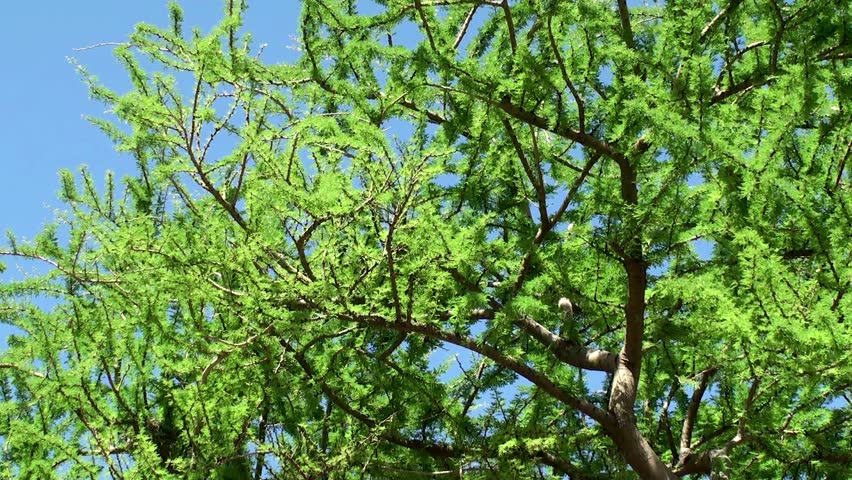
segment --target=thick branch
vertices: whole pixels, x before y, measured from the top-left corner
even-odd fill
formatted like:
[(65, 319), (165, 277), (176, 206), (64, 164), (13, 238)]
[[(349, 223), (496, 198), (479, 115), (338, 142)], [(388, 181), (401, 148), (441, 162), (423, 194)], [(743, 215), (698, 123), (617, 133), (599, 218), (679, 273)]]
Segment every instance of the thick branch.
[[(625, 307), (625, 340), (613, 378), (609, 408), (616, 420), (619, 429), (607, 432), (624, 454), (626, 460), (642, 478), (665, 479), (675, 477), (659, 457), (637, 427), (634, 409), (642, 362), (647, 280), (647, 265), (643, 254), (642, 237), (642, 226), (633, 212), (638, 204), (638, 191), (636, 167), (626, 157), (617, 162), (620, 169), (621, 195), (627, 228), (619, 247), (627, 279), (627, 299)], [(637, 141), (636, 156), (641, 155), (643, 148)]]
[(738, 421), (737, 431), (734, 437), (725, 444), (722, 448), (704, 451), (697, 455), (693, 455), (688, 452), (685, 456), (682, 451), (680, 460), (675, 471), (675, 475), (682, 476), (693, 474), (711, 474), (712, 460), (718, 457), (727, 457), (734, 448), (749, 440), (750, 436), (745, 430), (747, 418), (750, 413), (761, 382), (761, 378), (756, 378), (752, 383), (744, 406), (744, 410)]
[(701, 401), (712, 376), (716, 372), (717, 368), (713, 367), (699, 374), (700, 382), (699, 387), (694, 390), (687, 408), (686, 417), (683, 424), (680, 442), (680, 455), (682, 456), (691, 450), (692, 435)]
[[(617, 363), (617, 355), (604, 350), (591, 350), (559, 336), (555, 334), (534, 319), (527, 317), (523, 317), (515, 322), (520, 328), (550, 350), (559, 360), (573, 366), (589, 370), (613, 372)], [(460, 285), (464, 286), (467, 290), (482, 293), (482, 289), (476, 284), (468, 280), (455, 268), (446, 269)], [(471, 313), (477, 317), (492, 317), (493, 315), (487, 315), (490, 311), (483, 309), (479, 309)], [(500, 309), (501, 305), (492, 299), (491, 305), (494, 310)]]
[(557, 456), (547, 452), (541, 452), (533, 455), (544, 464), (549, 466), (562, 473), (568, 475), (569, 479), (585, 480), (610, 478), (607, 474), (607, 476), (600, 474), (583, 471), (570, 462), (559, 456)]
[(517, 50), (517, 44), (515, 30), (510, 8), (508, 0), (503, 0), (501, 3), (507, 25), (508, 36), (511, 48), (513, 55)]
[(707, 38), (726, 17), (732, 11), (740, 4), (742, 0), (731, 0), (727, 6), (721, 9), (717, 15), (702, 29), (701, 35), (699, 41), (700, 43), (704, 43)]
[(730, 97), (739, 93), (744, 92), (753, 88), (762, 86), (770, 82), (773, 77), (769, 76), (758, 76), (757, 77), (748, 79), (735, 85), (724, 91), (719, 92), (711, 98), (710, 103), (712, 105), (716, 104)]
[[(627, 301), (625, 307), (626, 330), (624, 343), (618, 367), (614, 376), (611, 398), (611, 408), (622, 421), (634, 422), (633, 406), (636, 396), (640, 373), (642, 357), (642, 344), (644, 336), (645, 308), (645, 297), (647, 285), (646, 263), (643, 256), (641, 234), (641, 228), (634, 219), (628, 222), (622, 247), (624, 268), (627, 276)], [(638, 203), (638, 187), (635, 167), (625, 160), (619, 163), (621, 175), (621, 196), (627, 210), (626, 215), (632, 216), (632, 210)]]
[(559, 360), (579, 368), (598, 371), (614, 372), (617, 364), (618, 355), (604, 350), (591, 350), (556, 335), (539, 323), (529, 318), (522, 318), (516, 322), (523, 330), (549, 349)]
[(635, 48), (635, 44), (631, 25), (629, 12), (626, 0), (618, 0), (618, 7), (622, 30), (622, 36), (627, 46), (632, 49)]

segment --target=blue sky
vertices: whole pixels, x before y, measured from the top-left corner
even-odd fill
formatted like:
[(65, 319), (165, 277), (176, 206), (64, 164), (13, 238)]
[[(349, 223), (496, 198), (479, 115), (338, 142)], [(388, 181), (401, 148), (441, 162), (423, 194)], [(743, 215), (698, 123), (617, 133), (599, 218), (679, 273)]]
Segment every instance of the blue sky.
[[(50, 2), (39, 7), (27, 2), (8, 2), (4, 7), (4, 27), (0, 31), (0, 48), (3, 54), (4, 74), (0, 76), (0, 103), (5, 113), (0, 118), (0, 143), (3, 147), (0, 157), (0, 228), (14, 230), (19, 236), (32, 237), (53, 214), (51, 210), (62, 207), (56, 199), (58, 187), (57, 170), (86, 164), (98, 179), (108, 169), (124, 174), (131, 172), (132, 163), (129, 157), (116, 154), (110, 141), (81, 116), (86, 115), (102, 116), (106, 107), (89, 99), (87, 90), (68, 58), (73, 57), (110, 87), (123, 91), (128, 84), (123, 70), (114, 58), (110, 46), (78, 51), (74, 49), (100, 43), (125, 41), (137, 22), (168, 25), (168, 12), (165, 0), (151, 0), (128, 2), (90, 0), (81, 2)], [(282, 7), (278, 1), (253, 1), (247, 16), (247, 23), (257, 43), (269, 43), (264, 57), (271, 61), (280, 61), (294, 53), (285, 47), (294, 43), (290, 37), (297, 31), (298, 3), (289, 1), (290, 7)], [(186, 25), (199, 25), (205, 30), (220, 18), (221, 1), (185, 1)]]
[[(116, 153), (112, 143), (99, 130), (83, 118), (87, 115), (105, 117), (106, 106), (89, 98), (87, 88), (69, 59), (73, 58), (112, 89), (124, 93), (129, 87), (125, 71), (114, 57), (110, 46), (86, 48), (97, 44), (126, 41), (135, 24), (142, 22), (165, 26), (169, 23), (167, 0), (150, 0), (130, 2), (89, 0), (78, 2), (49, 2), (38, 6), (25, 2), (7, 2), (3, 9), (4, 26), (0, 31), (0, 49), (4, 63), (3, 73), (0, 77), (0, 103), (5, 113), (0, 119), (0, 231), (12, 230), (18, 238), (32, 238), (64, 206), (56, 199), (59, 188), (58, 170), (65, 168), (75, 171), (86, 164), (96, 180), (102, 179), (108, 169), (122, 176), (133, 173), (133, 161), (129, 156)], [(295, 59), (293, 35), (297, 32), (299, 4), (294, 1), (281, 3), (269, 0), (252, 1), (246, 16), (247, 30), (251, 31), (256, 45), (267, 43), (263, 56), (269, 63)], [(181, 1), (184, 8), (186, 32), (194, 25), (205, 31), (220, 20), (223, 1)], [(45, 267), (29, 262), (16, 261), (2, 258), (8, 269), (0, 279), (21, 278), (22, 272), (43, 271)], [(13, 328), (0, 324), (0, 349)]]

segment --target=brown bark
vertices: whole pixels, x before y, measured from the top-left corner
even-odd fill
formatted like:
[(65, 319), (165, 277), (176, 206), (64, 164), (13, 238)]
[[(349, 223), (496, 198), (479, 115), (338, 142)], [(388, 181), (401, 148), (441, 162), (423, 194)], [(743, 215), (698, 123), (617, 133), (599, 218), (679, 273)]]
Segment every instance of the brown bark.
[(635, 418), (616, 418), (610, 426), (604, 425), (605, 430), (621, 452), (627, 462), (641, 478), (650, 480), (667, 479), (675, 479), (679, 478), (664, 464), (636, 426)]
[(613, 421), (602, 426), (619, 448), (628, 464), (644, 479), (669, 479), (678, 478), (662, 461), (637, 427), (634, 409), (641, 370), (647, 280), (646, 263), (643, 255), (641, 226), (632, 216), (631, 210), (638, 204), (637, 172), (628, 158), (617, 160), (621, 176), (621, 196), (627, 210), (628, 220), (620, 248), (627, 280), (627, 299), (625, 307), (626, 330), (624, 343), (614, 375), (611, 389), (609, 411)]

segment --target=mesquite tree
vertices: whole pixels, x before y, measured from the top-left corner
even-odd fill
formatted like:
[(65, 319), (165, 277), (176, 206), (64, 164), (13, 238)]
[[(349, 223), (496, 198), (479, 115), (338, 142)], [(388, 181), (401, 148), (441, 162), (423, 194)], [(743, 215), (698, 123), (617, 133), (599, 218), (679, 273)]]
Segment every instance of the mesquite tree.
[(172, 3), (167, 27), (141, 25), (115, 52), (128, 71), (133, 89), (120, 95), (82, 71), (94, 94), (116, 118), (92, 119), (136, 165), (135, 175), (97, 187), (90, 174), (62, 172), (60, 194), (68, 209), (29, 243), (10, 236), (2, 254), (47, 262), (50, 272), (6, 283), (0, 291), (2, 321), (19, 329), (2, 355), (1, 470), (22, 478), (637, 478), (848, 478), (852, 473), (849, 396), (852, 373), (851, 227), (852, 19), (849, 3), (817, 0), (630, 3), (623, 0), (384, 0), (375, 5), (353, 0), (304, 0), (301, 4), (298, 62), (268, 65), (242, 28), (243, 2), (230, 0), (220, 24), (207, 33), (183, 31), (181, 9)]

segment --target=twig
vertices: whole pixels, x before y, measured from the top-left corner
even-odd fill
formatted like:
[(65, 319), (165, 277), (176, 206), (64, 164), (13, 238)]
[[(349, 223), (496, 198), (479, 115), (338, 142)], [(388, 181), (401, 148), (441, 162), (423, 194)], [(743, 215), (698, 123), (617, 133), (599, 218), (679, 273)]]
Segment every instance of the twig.
[(569, 76), (563, 59), (559, 51), (559, 48), (553, 34), (551, 17), (548, 15), (547, 24), (548, 35), (553, 52), (562, 76), (574, 99), (578, 109), (579, 133), (585, 133), (585, 105)]
[(0, 363), (0, 369), (14, 369), (31, 375), (43, 379), (47, 378), (46, 375), (40, 372), (25, 369), (15, 364), (9, 363)]
[(84, 51), (102, 47), (111, 46), (129, 46), (132, 44), (128, 42), (102, 42), (83, 47), (72, 48), (73, 51)]

